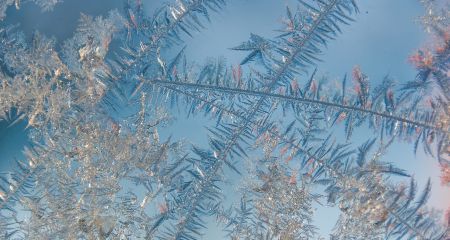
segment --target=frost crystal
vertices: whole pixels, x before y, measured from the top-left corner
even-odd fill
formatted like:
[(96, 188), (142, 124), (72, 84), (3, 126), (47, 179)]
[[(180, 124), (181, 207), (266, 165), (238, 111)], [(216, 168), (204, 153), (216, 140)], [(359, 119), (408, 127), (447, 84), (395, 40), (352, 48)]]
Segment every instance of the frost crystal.
[[(409, 58), (418, 71), (417, 78), (399, 88), (389, 76), (376, 86), (359, 66), (335, 85), (318, 76), (317, 69), (309, 71), (319, 60), (328, 43), (343, 32), (341, 28), (351, 23), (359, 10), (354, 0), (302, 0), (297, 10), (287, 7), (279, 37), (269, 39), (255, 34), (233, 49), (249, 53), (238, 66), (228, 66), (224, 59), (212, 60), (201, 66), (191, 63), (182, 44), (184, 39), (206, 27), (214, 12), (222, 12), (226, 0), (178, 0), (161, 8), (150, 16), (144, 11), (146, 2), (127, 0), (122, 11), (114, 10), (103, 16), (81, 15), (78, 27), (72, 37), (61, 43), (36, 31), (29, 40), (15, 27), (2, 26), (0, 33), (0, 117), (13, 123), (25, 121), (30, 132), (30, 145), (24, 149), (25, 159), (18, 161), (14, 171), (0, 174), (0, 236), (9, 239), (200, 239), (214, 217), (228, 239), (321, 239), (316, 219), (316, 208), (334, 208), (340, 212), (330, 239), (446, 239), (449, 232), (448, 224), (439, 223), (439, 214), (425, 205), (432, 189), (430, 180), (418, 194), (416, 181), (405, 171), (384, 160), (385, 152), (397, 141), (414, 141), (414, 152), (420, 147), (440, 163), (443, 184), (448, 184), (450, 163), (448, 58), (449, 54), (448, 12), (438, 10), (433, 1), (426, 1), (427, 12), (422, 21), (438, 40), (437, 48), (420, 50)], [(203, 114), (215, 122), (206, 128), (208, 143), (203, 147), (168, 138), (163, 130), (174, 121), (166, 107), (185, 109), (188, 115)], [(366, 126), (375, 132), (374, 137), (361, 144), (354, 136), (360, 126)], [(0, 0), (0, 19), (4, 19), (7, 8), (14, 5), (18, 10), (23, 2), (16, 0)], [(44, 10), (51, 10), (60, 0), (32, 0)], [(341, 128), (345, 131), (345, 139), (335, 132)]]

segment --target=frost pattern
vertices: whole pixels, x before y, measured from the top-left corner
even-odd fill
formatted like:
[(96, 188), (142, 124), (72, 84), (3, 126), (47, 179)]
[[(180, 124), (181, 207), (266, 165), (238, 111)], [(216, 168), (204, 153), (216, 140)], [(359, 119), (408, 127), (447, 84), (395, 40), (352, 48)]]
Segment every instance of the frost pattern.
[[(351, 24), (359, 10), (354, 0), (304, 0), (295, 11), (287, 6), (280, 35), (272, 40), (252, 33), (249, 40), (232, 49), (249, 52), (239, 66), (230, 66), (221, 58), (199, 67), (190, 62), (182, 47), (183, 39), (204, 28), (213, 18), (212, 12), (220, 12), (225, 6), (225, 0), (180, 0), (164, 6), (151, 17), (143, 12), (143, 1), (127, 1), (123, 12), (113, 11), (106, 16), (93, 17), (82, 14), (76, 33), (61, 45), (37, 32), (29, 42), (16, 28), (5, 27), (1, 29), (0, 116), (6, 120), (12, 111), (19, 113), (16, 121), (26, 121), (30, 127), (32, 147), (25, 149), (26, 160), (18, 161), (16, 171), (0, 175), (0, 234), (6, 239), (199, 239), (207, 227), (207, 221), (215, 217), (229, 239), (320, 239), (314, 222), (315, 204), (339, 209), (340, 215), (331, 234), (330, 239), (443, 239), (449, 234), (448, 226), (439, 222), (437, 213), (425, 205), (431, 191), (430, 181), (419, 194), (414, 177), (382, 158), (393, 142), (414, 139), (414, 151), (420, 146), (441, 163), (444, 185), (448, 182), (449, 123), (448, 110), (448, 22), (432, 2), (424, 1), (428, 10), (422, 21), (439, 39), (438, 49), (419, 51), (410, 58), (419, 72), (416, 79), (399, 88), (389, 76), (380, 85), (372, 86), (367, 75), (358, 66), (335, 87), (322, 80), (313, 69), (327, 43), (340, 35), (342, 26)], [(205, 114), (216, 122), (208, 127), (208, 147), (191, 146), (183, 142), (161, 139), (157, 130), (168, 125), (173, 120), (164, 108), (173, 106), (184, 108), (188, 114)], [(351, 143), (353, 134), (364, 123), (376, 132), (374, 138), (362, 143)], [(236, 179), (240, 189), (234, 191), (236, 203), (226, 207), (224, 190)], [(339, 142), (329, 129), (344, 128), (347, 141)], [(9, 5), (20, 6), (20, 1), (7, 1), (0, 5), (1, 19)], [(45, 10), (51, 9), (58, 1), (34, 1)], [(391, 180), (391, 176), (400, 177), (398, 181)], [(171, 55), (174, 49), (179, 49), (177, 54)]]
[[(22, 1), (20, 0), (1, 0), (0, 3), (0, 20), (3, 20), (6, 16), (6, 12), (9, 7), (13, 5), (14, 5), (18, 11), (21, 7)], [(49, 11), (53, 10), (54, 6), (63, 1), (59, 0), (33, 0), (30, 2), (32, 2), (39, 6), (42, 10), (43, 11)]]

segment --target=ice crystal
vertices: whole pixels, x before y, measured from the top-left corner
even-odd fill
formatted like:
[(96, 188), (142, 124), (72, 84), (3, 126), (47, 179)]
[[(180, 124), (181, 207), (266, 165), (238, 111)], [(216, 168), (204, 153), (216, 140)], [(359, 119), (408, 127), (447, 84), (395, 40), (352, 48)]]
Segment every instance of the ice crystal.
[[(272, 39), (254, 34), (246, 41), (232, 49), (249, 53), (238, 66), (230, 66), (221, 58), (199, 66), (190, 61), (182, 45), (184, 39), (205, 28), (215, 13), (225, 8), (225, 0), (178, 0), (161, 8), (151, 16), (144, 9), (145, 2), (126, 0), (124, 11), (111, 11), (105, 16), (81, 15), (78, 27), (71, 38), (60, 43), (37, 32), (28, 40), (18, 27), (2, 26), (0, 33), (0, 117), (7, 119), (12, 111), (19, 113), (16, 121), (26, 121), (31, 133), (30, 146), (24, 150), (25, 157), (12, 172), (0, 175), (0, 235), (5, 239), (199, 239), (207, 226), (207, 221), (215, 217), (229, 239), (317, 239), (319, 230), (314, 220), (316, 207), (328, 206), (340, 210), (340, 215), (331, 234), (330, 239), (445, 239), (450, 228), (438, 221), (436, 212), (425, 206), (432, 188), (429, 181), (419, 195), (415, 180), (407, 172), (382, 159), (388, 148), (398, 140), (415, 140), (414, 151), (421, 144), (426, 153), (437, 158), (442, 167), (442, 183), (448, 184), (449, 149), (448, 22), (444, 11), (437, 16), (431, 1), (427, 6), (427, 14), (421, 21), (440, 39), (435, 49), (421, 50), (409, 58), (418, 71), (417, 78), (399, 88), (388, 75), (379, 85), (373, 85), (361, 67), (354, 67), (351, 77), (344, 76), (338, 87), (329, 83), (313, 69), (327, 44), (342, 33), (341, 27), (352, 23), (359, 10), (354, 0), (302, 0), (297, 10), (287, 6), (280, 35)], [(216, 123), (208, 127), (208, 146), (192, 146), (160, 136), (159, 131), (173, 121), (166, 107), (185, 109), (188, 114), (203, 113)], [(353, 135), (364, 123), (377, 134), (357, 147)], [(6, 9), (14, 4), (19, 10), (21, 1), (7, 0), (0, 3), (0, 19), (5, 18)], [(225, 195), (229, 183), (241, 186), (229, 199), (237, 201), (228, 208)], [(51, 10), (58, 0), (35, 0), (43, 10)], [(344, 128), (346, 139), (342, 140), (331, 130)]]
[[(13, 6), (18, 10), (21, 8), (22, 2), (26, 2), (28, 1), (14, 0), (1, 0), (0, 3), (0, 20), (2, 20), (6, 17), (6, 13), (7, 9), (11, 6)], [(53, 9), (55, 5), (63, 1), (59, 0), (33, 0), (30, 2), (32, 2), (36, 4), (44, 11), (49, 11)]]

